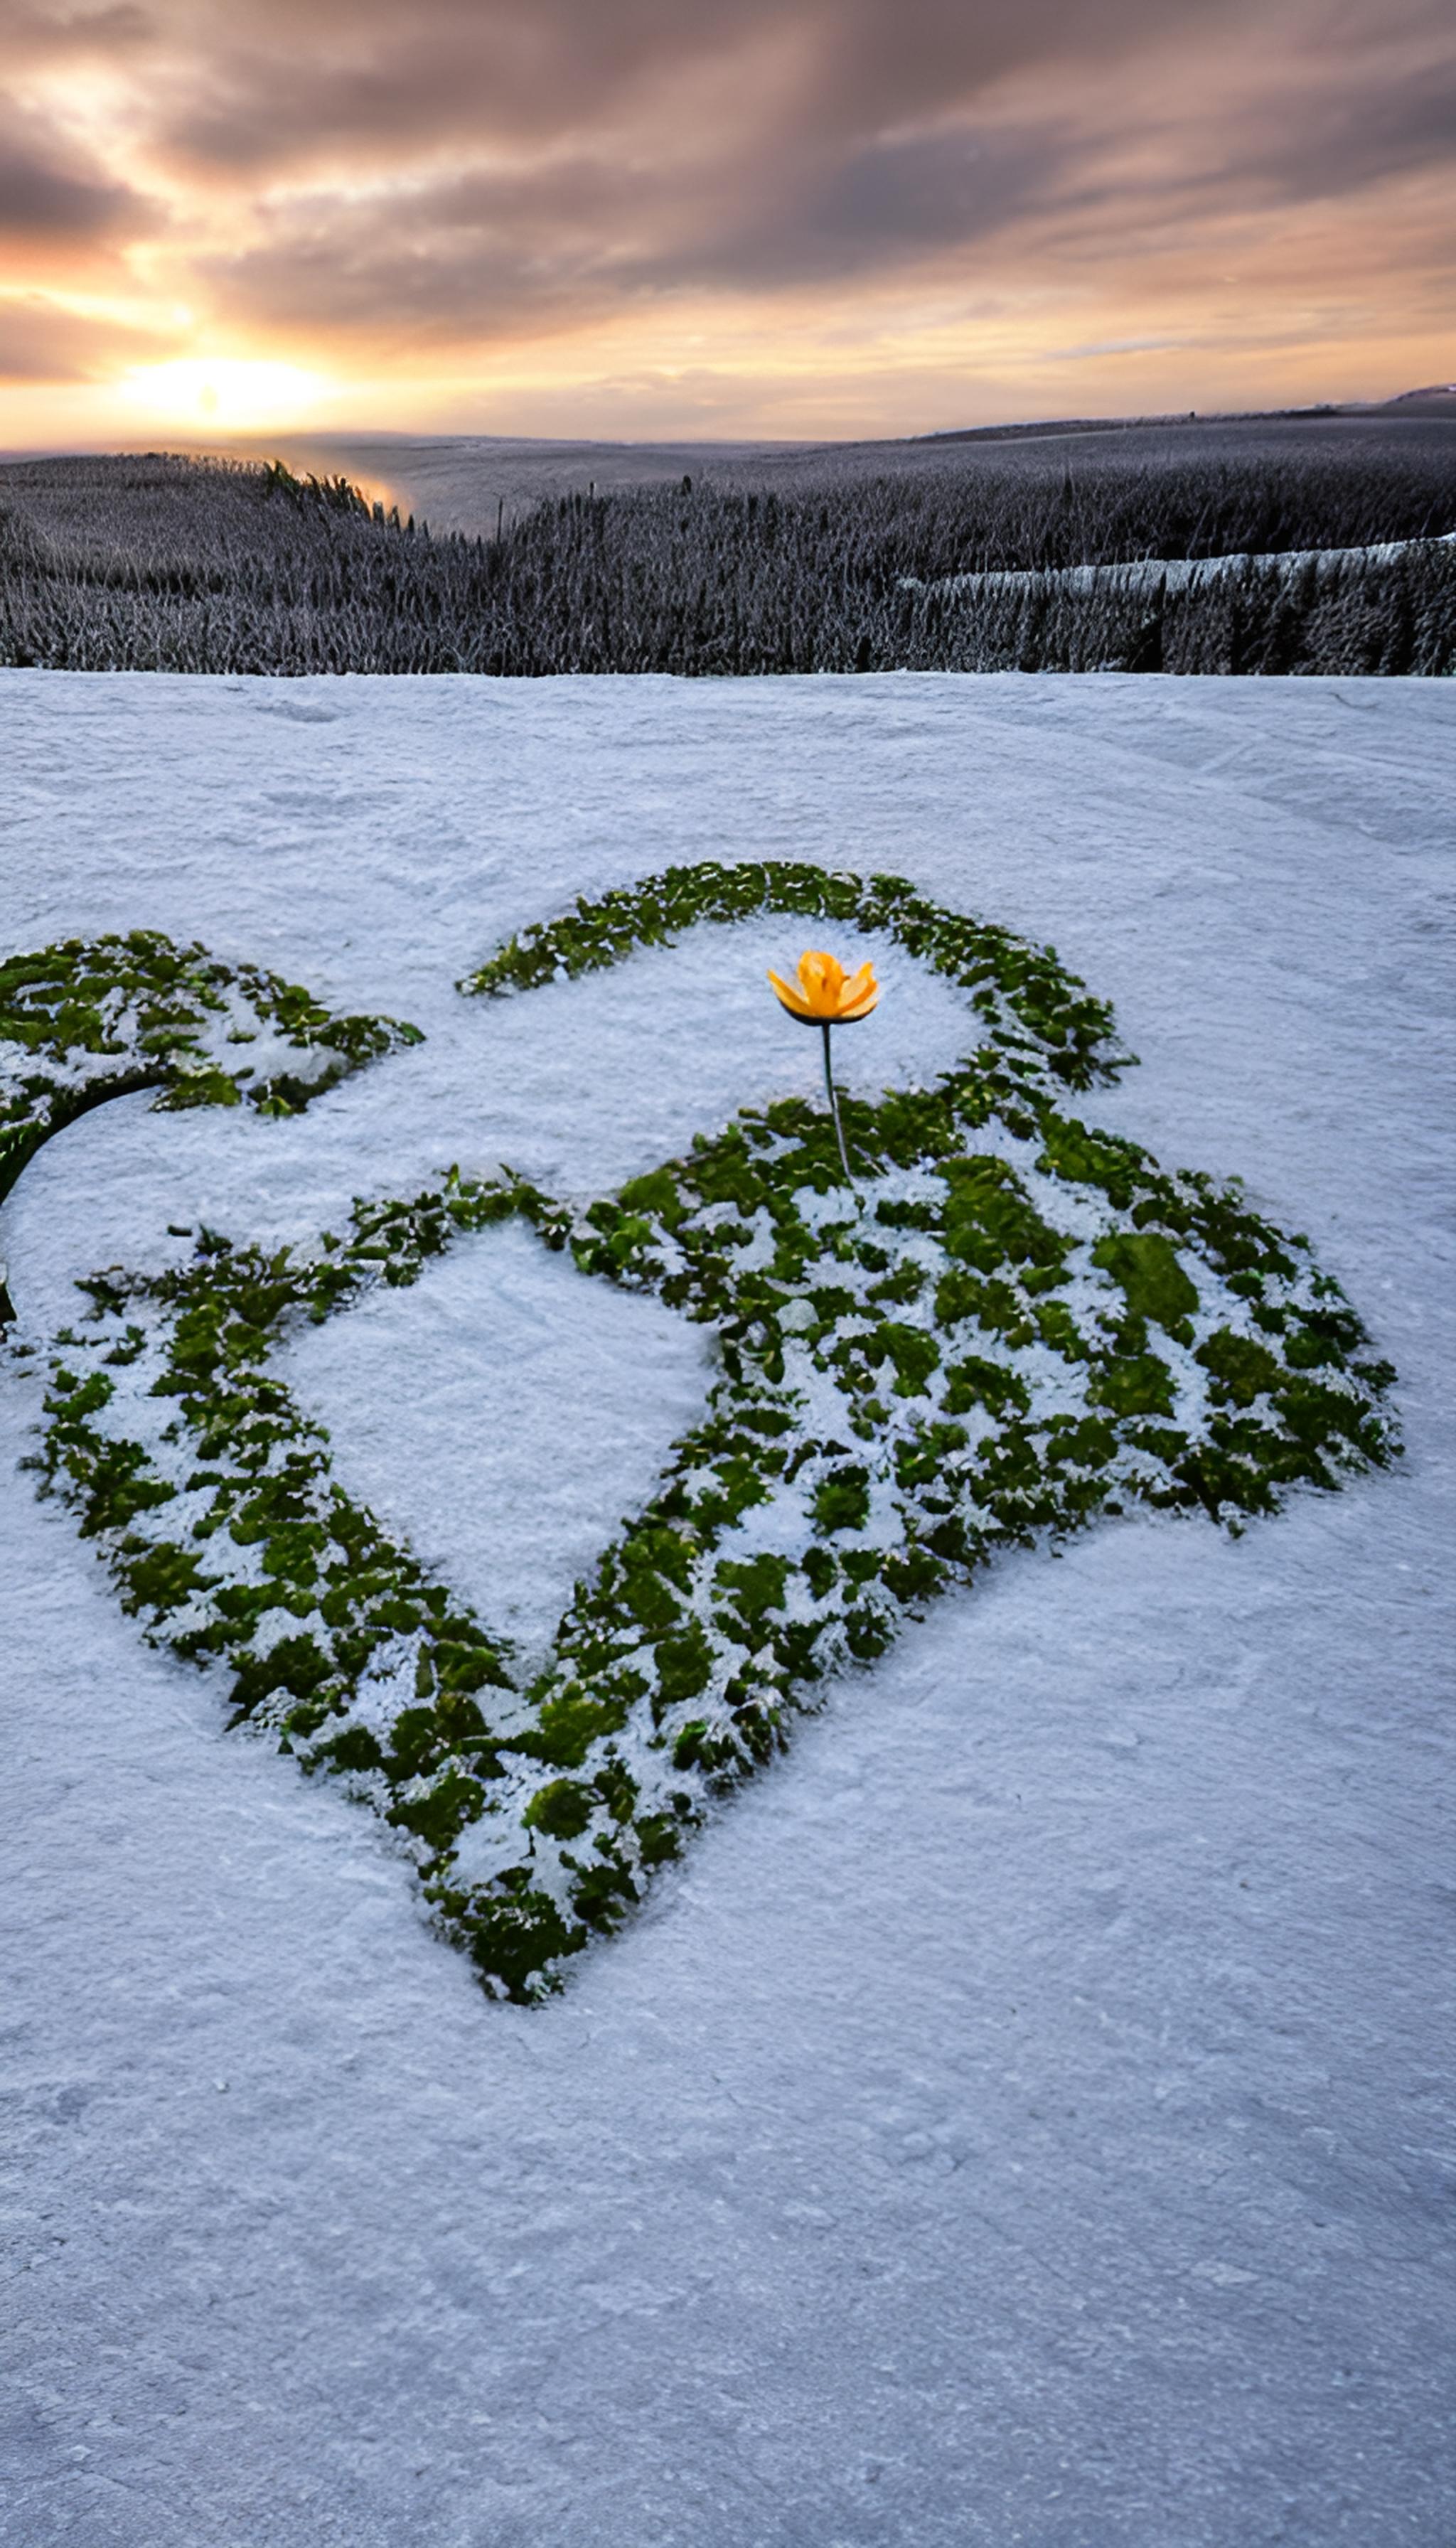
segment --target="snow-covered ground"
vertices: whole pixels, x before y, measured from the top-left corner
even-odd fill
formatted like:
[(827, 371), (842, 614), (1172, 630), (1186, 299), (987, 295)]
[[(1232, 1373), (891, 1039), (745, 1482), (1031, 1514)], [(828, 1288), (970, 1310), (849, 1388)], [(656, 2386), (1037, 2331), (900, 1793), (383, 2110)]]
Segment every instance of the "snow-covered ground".
[(1007, 592), (1041, 587), (1082, 595), (1101, 593), (1154, 593), (1161, 589), (1172, 594), (1258, 575), (1277, 574), (1291, 586), (1310, 576), (1321, 583), (1351, 568), (1390, 566), (1406, 558), (1433, 554), (1456, 544), (1456, 533), (1436, 537), (1385, 542), (1359, 547), (1171, 559), (1145, 557), (1123, 564), (1083, 564), (1061, 569), (1005, 570), (941, 577), (928, 581), (910, 576), (899, 579), (900, 589), (945, 594)]
[[(14, 1367), (0, 1373), (8, 2280), (5, 2541), (53, 2548), (1447, 2548), (1456, 2528), (1452, 2419), (1447, 1796), (1451, 1746), (1450, 807), (1456, 796), (1456, 700), (1442, 684), (899, 678), (744, 683), (201, 681), (4, 674), (0, 945), (146, 924), (278, 968), (335, 1003), (412, 1017), (429, 1039), (287, 1125), (121, 1104), (62, 1135), (0, 1210), (0, 1252), (27, 1320), (60, 1319), (69, 1276), (113, 1255), (154, 1262), (170, 1220), (306, 1236), (357, 1192), (498, 1159), (593, 1191), (815, 1065), (723, 934), (500, 1007), (450, 989), (510, 928), (679, 858), (783, 856), (906, 872), (930, 893), (1055, 944), (1118, 1012), (1142, 1066), (1085, 1110), (1174, 1162), (1244, 1174), (1253, 1202), (1309, 1232), (1401, 1370), (1408, 1463), (1228, 1540), (1194, 1521), (1107, 1525), (1057, 1559), (1034, 1551), (946, 1601), (880, 1667), (842, 1683), (784, 1762), (721, 1815), (641, 1919), (535, 2013), (490, 2004), (424, 1926), (373, 1820), (223, 1725), (210, 1684), (144, 1649), (68, 1518), (18, 1470), (38, 1402)], [(489, 1590), (512, 1574), (528, 1620), (646, 1479), (695, 1388), (693, 1347), (658, 1310), (583, 1285), (581, 1493), (529, 1495), (571, 1421), (543, 1277), (495, 1243), (492, 1353), (457, 1267), (381, 1307), (371, 1387), (369, 1313), (299, 1350), (351, 1481)], [(412, 1486), (395, 1446), (421, 1428), (407, 1364), (433, 1371), (453, 1320), (465, 1369), (511, 1366), (479, 1433), (445, 1394), (440, 1471)], [(852, 1052), (869, 1081), (937, 1066), (948, 1022), (909, 965)]]

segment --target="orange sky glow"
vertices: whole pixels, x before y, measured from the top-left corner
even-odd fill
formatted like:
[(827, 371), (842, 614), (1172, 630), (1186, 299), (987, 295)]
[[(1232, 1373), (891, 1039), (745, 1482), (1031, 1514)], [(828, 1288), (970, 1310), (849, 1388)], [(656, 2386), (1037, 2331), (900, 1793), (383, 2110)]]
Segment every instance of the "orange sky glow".
[(1372, 398), (1456, 376), (1451, 251), (1456, 44), (1449, 8), (1416, 0), (421, 0), (408, 12), (374, 1), (0, 0), (0, 448), (180, 446), (294, 429), (661, 437), (810, 438), (914, 432), (1027, 416), (1207, 410)]

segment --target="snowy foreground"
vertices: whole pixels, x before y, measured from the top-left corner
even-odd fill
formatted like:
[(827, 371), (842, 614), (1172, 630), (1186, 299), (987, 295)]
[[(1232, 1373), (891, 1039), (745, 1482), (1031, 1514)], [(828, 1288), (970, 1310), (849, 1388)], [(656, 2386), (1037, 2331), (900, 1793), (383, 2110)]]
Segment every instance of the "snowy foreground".
[[(52, 1142), (0, 1214), (16, 1305), (38, 1331), (63, 1322), (75, 1273), (164, 1257), (167, 1222), (307, 1238), (359, 1192), (500, 1162), (588, 1191), (650, 1166), (743, 1102), (813, 1081), (816, 1053), (779, 1024), (757, 967), (798, 955), (798, 923), (750, 946), (725, 931), (499, 1009), (450, 989), (513, 928), (677, 859), (786, 856), (906, 873), (932, 895), (1042, 939), (1107, 996), (1141, 1066), (1081, 1110), (1177, 1163), (1244, 1175), (1253, 1204), (1309, 1234), (1400, 1370), (1409, 1460), (1227, 1540), (1202, 1521), (1129, 1521), (1004, 1564), (831, 1695), (782, 1762), (721, 1814), (646, 1911), (539, 2012), (491, 2004), (425, 1926), (375, 1822), (260, 1745), (224, 1732), (217, 1689), (144, 1647), (69, 1519), (20, 1473), (39, 1393), (0, 1367), (10, 2402), (0, 2538), (37, 2548), (1447, 2548), (1456, 2526), (1449, 2258), (1446, 1769), (1450, 1755), (1449, 864), (1456, 700), (1439, 684), (898, 678), (743, 683), (196, 681), (5, 673), (0, 947), (145, 924), (300, 978), (332, 1004), (412, 1018), (428, 1042), (285, 1126), (122, 1101)], [(503, 1232), (486, 1298), (467, 1260), (294, 1348), (290, 1381), (331, 1428), (339, 1471), (477, 1601), (537, 1634), (698, 1401), (701, 1343), (659, 1306), (601, 1292)], [(944, 989), (903, 960), (854, 1056), (867, 1086), (935, 1070), (955, 1044)]]

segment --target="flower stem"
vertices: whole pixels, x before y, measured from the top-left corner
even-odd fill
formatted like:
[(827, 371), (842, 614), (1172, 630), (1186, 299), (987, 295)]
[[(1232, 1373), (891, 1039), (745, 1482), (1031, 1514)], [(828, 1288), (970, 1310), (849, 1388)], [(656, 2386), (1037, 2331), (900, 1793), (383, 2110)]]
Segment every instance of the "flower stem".
[(855, 1182), (849, 1161), (843, 1133), (837, 1095), (832, 1070), (831, 1046), (831, 1021), (822, 1021), (824, 1068), (827, 1096), (846, 1181), (853, 1188)]

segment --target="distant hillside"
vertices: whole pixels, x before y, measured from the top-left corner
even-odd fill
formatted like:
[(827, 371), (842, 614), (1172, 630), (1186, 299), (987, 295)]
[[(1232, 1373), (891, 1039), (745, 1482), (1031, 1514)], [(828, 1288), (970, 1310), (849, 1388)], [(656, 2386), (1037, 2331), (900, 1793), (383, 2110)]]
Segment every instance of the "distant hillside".
[(967, 428), (918, 438), (831, 443), (619, 443), (492, 436), (296, 435), (230, 443), (222, 455), (259, 461), (282, 457), (300, 475), (344, 476), (435, 529), (492, 537), (546, 500), (679, 486), (685, 473), (698, 488), (810, 493), (828, 477), (839, 485), (944, 472), (955, 478), (1009, 469), (1059, 475), (1069, 454), (1073, 468), (1105, 462), (1132, 467), (1218, 463), (1293, 464), (1345, 452), (1441, 460), (1456, 478), (1456, 417), (1439, 404), (1430, 413), (1403, 399), (1378, 409), (1321, 409), (1248, 416), (1059, 419)]
[(1456, 423), (1456, 384), (1432, 386), (1401, 394), (1373, 411), (1410, 417), (1426, 417)]
[(438, 535), (361, 496), (342, 475), (302, 480), (288, 468), (159, 456), (40, 462), (0, 467), (0, 662), (63, 668), (238, 673), (673, 673), (697, 676), (886, 670), (1451, 674), (1456, 663), (1456, 492), (1446, 429), (1414, 423), (1303, 440), (1186, 444), (1173, 428), (979, 446), (974, 466), (929, 457), (873, 472), (829, 450), (707, 480), (685, 470), (676, 484), (542, 502), (492, 540)]

